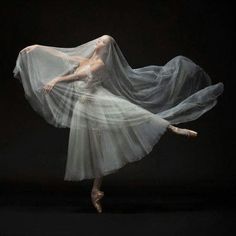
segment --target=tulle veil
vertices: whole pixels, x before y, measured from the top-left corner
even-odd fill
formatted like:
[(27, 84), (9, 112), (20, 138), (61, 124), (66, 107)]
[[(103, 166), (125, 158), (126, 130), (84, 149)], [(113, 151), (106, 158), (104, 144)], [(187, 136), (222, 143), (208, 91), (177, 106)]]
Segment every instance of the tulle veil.
[[(212, 85), (210, 76), (203, 69), (188, 58), (180, 55), (173, 58), (169, 62), (162, 66), (152, 65), (140, 68), (131, 68), (126, 60), (114, 38), (108, 35), (104, 35), (109, 38), (109, 42), (104, 49), (102, 57), (106, 69), (93, 76), (93, 83), (102, 86), (122, 100), (125, 99), (142, 108), (150, 112), (138, 117), (133, 117), (130, 111), (126, 121), (126, 125), (135, 125), (146, 120), (150, 116), (156, 114), (166, 120), (173, 124), (182, 123), (194, 120), (216, 105), (218, 96), (223, 92), (223, 82)], [(96, 46), (96, 42), (100, 37), (73, 48), (65, 48), (39, 45), (33, 50), (28, 53), (23, 51), (19, 53), (14, 71), (14, 77), (21, 81), (24, 88), (26, 98), (30, 103), (35, 111), (45, 118), (47, 122), (57, 127), (70, 127), (70, 123), (74, 108), (75, 103), (83, 94), (93, 101), (93, 106), (97, 108), (98, 103), (107, 106), (112, 106), (111, 98), (101, 97), (90, 90), (74, 90), (74, 84), (88, 84), (89, 78), (79, 81), (62, 82), (57, 84), (49, 94), (43, 94), (42, 87), (54, 77), (74, 72), (72, 71), (79, 66), (79, 62), (69, 59), (73, 56), (79, 55), (80, 57), (89, 58), (93, 53)], [(119, 120), (118, 110), (109, 109), (110, 113), (103, 117), (98, 114), (85, 114), (93, 120), (104, 124), (120, 125), (125, 125), (123, 120)]]
[[(131, 68), (121, 51), (115, 39), (109, 35), (104, 35), (85, 43), (71, 48), (40, 45), (35, 45), (34, 49), (30, 51), (23, 50), (19, 53), (13, 73), (15, 78), (19, 79), (24, 89), (24, 94), (34, 110), (53, 126), (61, 128), (70, 128), (70, 132), (65, 180), (79, 180), (103, 176), (114, 172), (127, 163), (139, 160), (150, 152), (170, 124), (177, 124), (195, 120), (216, 105), (218, 96), (222, 94), (224, 87), (222, 81), (212, 85), (211, 77), (201, 67), (185, 56), (180, 55), (173, 58), (164, 65), (151, 65), (139, 68)], [(43, 86), (56, 77), (72, 74), (81, 66), (80, 61), (75, 58), (89, 59), (93, 55), (97, 41), (102, 38), (106, 42), (99, 54), (104, 64), (103, 70), (91, 71), (90, 66), (84, 66), (86, 76), (78, 80), (58, 82), (48, 94), (43, 91)]]

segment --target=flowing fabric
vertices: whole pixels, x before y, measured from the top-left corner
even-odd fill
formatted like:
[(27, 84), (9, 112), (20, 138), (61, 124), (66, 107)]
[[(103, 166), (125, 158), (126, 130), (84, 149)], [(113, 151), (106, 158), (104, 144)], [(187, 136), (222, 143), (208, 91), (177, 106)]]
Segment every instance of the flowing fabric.
[[(211, 78), (203, 69), (188, 58), (183, 56), (175, 57), (163, 66), (152, 65), (134, 69), (130, 67), (114, 38), (107, 34), (93, 40), (73, 48), (65, 48), (39, 45), (35, 45), (34, 49), (28, 52), (24, 49), (19, 53), (13, 73), (15, 78), (20, 80), (24, 88), (25, 96), (35, 111), (39, 114), (49, 123), (56, 127), (65, 128), (70, 128), (67, 161), (64, 180), (76, 181), (103, 176), (115, 172), (127, 163), (137, 161), (147, 155), (165, 132), (169, 124), (176, 124), (191, 121), (196, 119), (216, 105), (218, 96), (223, 92), (224, 87), (223, 83), (211, 84)], [(78, 58), (89, 59), (97, 48), (97, 40), (104, 40), (104, 44), (99, 50), (99, 55), (105, 65), (99, 70), (92, 70), (90, 64), (82, 66)], [(58, 82), (49, 93), (43, 92), (43, 86), (56, 77), (75, 74), (78, 69), (85, 72), (86, 76), (76, 80)]]

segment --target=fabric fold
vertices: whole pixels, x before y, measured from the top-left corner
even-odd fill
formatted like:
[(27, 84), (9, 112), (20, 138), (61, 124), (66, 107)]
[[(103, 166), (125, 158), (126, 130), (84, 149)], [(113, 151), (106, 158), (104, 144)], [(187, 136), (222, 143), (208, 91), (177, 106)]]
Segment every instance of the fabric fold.
[[(169, 124), (175, 124), (187, 122), (197, 119), (216, 105), (218, 97), (223, 93), (224, 85), (220, 82), (213, 85), (210, 77), (201, 67), (185, 56), (180, 55), (175, 57), (162, 66), (158, 65), (151, 65), (139, 68), (131, 68), (114, 38), (108, 35), (104, 35), (95, 39), (75, 47), (67, 48), (39, 45), (32, 45), (22, 50), (17, 57), (16, 65), (13, 71), (13, 76), (21, 82), (25, 93), (25, 97), (36, 112), (47, 122), (56, 127), (70, 129), (66, 171), (64, 180), (79, 180), (96, 177), (113, 173), (126, 164), (139, 160), (149, 153), (165, 132)], [(85, 71), (87, 75), (76, 80), (58, 82), (49, 93), (45, 93), (44, 86), (56, 77), (79, 73), (78, 71)], [(90, 59), (95, 55), (103, 62), (102, 69), (92, 69), (95, 62)]]

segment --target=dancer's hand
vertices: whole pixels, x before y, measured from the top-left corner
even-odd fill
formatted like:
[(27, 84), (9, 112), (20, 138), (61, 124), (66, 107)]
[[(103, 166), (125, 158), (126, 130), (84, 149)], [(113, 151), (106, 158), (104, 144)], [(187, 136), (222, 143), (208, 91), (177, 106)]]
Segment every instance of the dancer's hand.
[(48, 84), (44, 85), (43, 89), (44, 93), (50, 92), (55, 85), (58, 81), (58, 78), (57, 77), (55, 78), (47, 83)]

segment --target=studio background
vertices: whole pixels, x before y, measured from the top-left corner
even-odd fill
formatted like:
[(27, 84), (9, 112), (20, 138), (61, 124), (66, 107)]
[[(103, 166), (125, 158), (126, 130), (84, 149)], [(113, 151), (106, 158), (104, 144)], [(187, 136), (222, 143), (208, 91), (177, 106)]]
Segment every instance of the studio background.
[(235, 117), (234, 112), (235, 104), (235, 31), (235, 20), (232, 4), (213, 1), (195, 1), (189, 0), (169, 1), (128, 1), (124, 2), (84, 1), (6, 1), (0, 8), (1, 35), (0, 39), (2, 47), (1, 52), (1, 127), (0, 180), (1, 191), (10, 192), (32, 191), (37, 190), (63, 193), (76, 191), (87, 194), (92, 184), (92, 180), (84, 180), (80, 182), (67, 182), (63, 181), (66, 161), (69, 129), (56, 128), (50, 125), (32, 109), (24, 96), (24, 91), (19, 81), (13, 78), (13, 71), (18, 53), (24, 47), (35, 44), (63, 47), (75, 47), (105, 34), (111, 35), (117, 42), (123, 54), (132, 68), (137, 68), (149, 65), (163, 65), (176, 56), (181, 55), (188, 57), (203, 68), (210, 75), (213, 84), (223, 82), (225, 86), (224, 94), (219, 97), (217, 106), (196, 120), (178, 126), (195, 130), (200, 134), (197, 139), (191, 140), (181, 136), (166, 133), (154, 148), (151, 153), (140, 161), (127, 165), (118, 172), (104, 177), (102, 189), (114, 190), (117, 185), (128, 192), (137, 191), (141, 193), (140, 189), (151, 188), (151, 192), (168, 193), (198, 193), (202, 192), (231, 195), (235, 190), (236, 171), (234, 125)]

